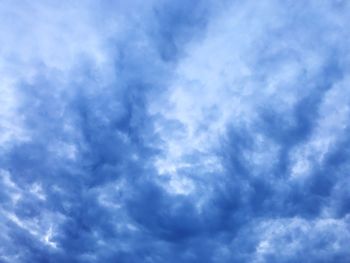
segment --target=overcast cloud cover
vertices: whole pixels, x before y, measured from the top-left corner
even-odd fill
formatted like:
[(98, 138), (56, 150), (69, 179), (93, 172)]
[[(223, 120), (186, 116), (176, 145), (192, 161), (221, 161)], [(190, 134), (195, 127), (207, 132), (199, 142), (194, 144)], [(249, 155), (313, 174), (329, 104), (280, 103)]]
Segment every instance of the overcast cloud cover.
[(163, 0), (101, 1), (1, 0), (0, 8), (0, 263), (62, 262), (175, 263), (181, 262), (256, 263), (331, 262), (350, 263), (350, 2), (343, 0), (265, 0), (259, 1), (181, 0), (171, 1)]

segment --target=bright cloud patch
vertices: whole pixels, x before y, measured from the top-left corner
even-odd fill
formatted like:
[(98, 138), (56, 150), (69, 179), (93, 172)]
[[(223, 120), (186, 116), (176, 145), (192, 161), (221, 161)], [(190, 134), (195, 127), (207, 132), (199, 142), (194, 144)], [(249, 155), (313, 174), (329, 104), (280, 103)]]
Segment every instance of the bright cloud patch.
[(350, 139), (349, 135), (350, 107), (350, 30), (348, 26), (350, 7), (346, 1), (205, 1), (60, 1), (5, 1), (0, 2), (0, 186), (0, 262), (35, 262), (257, 262), (350, 262)]

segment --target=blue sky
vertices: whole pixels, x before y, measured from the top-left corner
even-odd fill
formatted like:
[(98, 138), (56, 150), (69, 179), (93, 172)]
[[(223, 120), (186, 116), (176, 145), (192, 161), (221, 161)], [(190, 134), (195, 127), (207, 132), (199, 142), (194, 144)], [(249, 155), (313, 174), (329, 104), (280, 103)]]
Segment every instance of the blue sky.
[(202, 0), (196, 1), (137, 0), (127, 1), (52, 1), (2, 0), (0, 4), (0, 237), (0, 262), (8, 263), (37, 262), (111, 262), (126, 263), (201, 262), (236, 263), (350, 262), (350, 126), (350, 3), (342, 0), (279, 1), (275, 0), (251, 1)]

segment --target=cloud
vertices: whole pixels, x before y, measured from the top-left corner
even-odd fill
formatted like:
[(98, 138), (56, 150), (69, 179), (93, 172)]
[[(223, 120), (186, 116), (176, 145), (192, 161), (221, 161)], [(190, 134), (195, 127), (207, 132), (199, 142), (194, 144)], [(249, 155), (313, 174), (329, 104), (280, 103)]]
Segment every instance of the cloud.
[(346, 26), (349, 14), (345, 1), (280, 2), (271, 0), (259, 3), (253, 2), (200, 1), (195, 3), (162, 1), (102, 2), (90, 1), (79, 3), (41, 1), (34, 3), (27, 1), (4, 1), (0, 6), (2, 21), (0, 37), (1, 102), (0, 111), (0, 183), (2, 190), (0, 196), (0, 262), (296, 262), (349, 262), (350, 256), (346, 246), (349, 242), (348, 123), (349, 119), (348, 64), (349, 31)]

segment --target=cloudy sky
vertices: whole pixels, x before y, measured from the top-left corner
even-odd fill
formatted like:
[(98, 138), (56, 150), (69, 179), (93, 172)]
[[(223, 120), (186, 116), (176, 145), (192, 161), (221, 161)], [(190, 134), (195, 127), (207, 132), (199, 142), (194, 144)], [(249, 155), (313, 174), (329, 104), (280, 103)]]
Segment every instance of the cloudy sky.
[(114, 0), (55, 1), (51, 0), (1, 0), (0, 8), (0, 262), (9, 263), (92, 263), (96, 262), (141, 263), (217, 263), (239, 263), (350, 262), (350, 2), (343, 0), (265, 0), (259, 1), (189, 0)]

